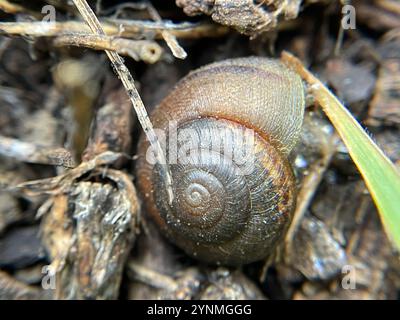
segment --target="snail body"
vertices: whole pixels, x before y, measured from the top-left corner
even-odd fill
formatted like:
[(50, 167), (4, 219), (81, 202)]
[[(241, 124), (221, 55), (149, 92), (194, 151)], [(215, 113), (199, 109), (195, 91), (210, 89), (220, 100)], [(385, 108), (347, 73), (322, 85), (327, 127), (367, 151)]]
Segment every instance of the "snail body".
[[(171, 241), (190, 255), (198, 259), (216, 264), (239, 265), (259, 260), (270, 255), (284, 235), (290, 223), (295, 205), (295, 180), (287, 157), (298, 140), (304, 115), (304, 89), (300, 77), (276, 60), (252, 57), (227, 60), (208, 65), (192, 72), (181, 80), (153, 112), (151, 118), (155, 128), (162, 129), (168, 139), (165, 144), (167, 160), (172, 175), (174, 200), (169, 204), (165, 182), (157, 166), (148, 161), (149, 144), (143, 136), (140, 141), (136, 170), (138, 187), (144, 199), (146, 211)], [(170, 142), (176, 138), (176, 145), (172, 148)]]

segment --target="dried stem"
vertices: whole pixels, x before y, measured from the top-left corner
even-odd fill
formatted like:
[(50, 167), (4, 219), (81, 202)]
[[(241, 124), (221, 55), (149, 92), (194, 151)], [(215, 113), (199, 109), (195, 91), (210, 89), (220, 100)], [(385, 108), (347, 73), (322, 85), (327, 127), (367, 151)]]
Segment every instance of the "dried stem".
[[(106, 19), (101, 22), (102, 27), (107, 35), (114, 35), (120, 37), (131, 38), (146, 37), (150, 36), (158, 39), (162, 39), (162, 32), (166, 30), (172, 35), (178, 38), (189, 39), (195, 39), (207, 37), (218, 37), (227, 34), (230, 30), (226, 27), (208, 23), (189, 23), (187, 22), (181, 23), (144, 21), (132, 20)], [(0, 34), (19, 35), (38, 37), (51, 37), (74, 33), (91, 33), (87, 25), (79, 21), (49, 22), (38, 21), (36, 22), (0, 22)]]
[[(187, 57), (187, 53), (185, 51), (179, 44), (176, 38), (173, 34), (167, 30), (162, 30), (161, 34), (164, 40), (165, 41), (175, 57), (180, 59), (184, 59)], [(150, 1), (146, 2), (149, 13), (153, 20), (157, 22), (162, 22), (161, 16), (159, 14)]]
[(111, 36), (87, 34), (72, 34), (68, 35), (62, 35), (54, 39), (54, 44), (57, 46), (68, 46), (70, 45), (89, 48), (96, 50), (105, 50), (114, 51), (122, 55), (129, 56), (137, 61), (143, 60), (141, 61), (152, 64), (160, 60), (163, 49), (155, 42), (150, 40), (133, 40), (113, 37)]
[(231, 30), (227, 27), (212, 23), (203, 22), (195, 23), (188, 22), (174, 23), (170, 21), (153, 22), (151, 21), (127, 20), (123, 19), (110, 19), (104, 19), (106, 23), (118, 29), (118, 32), (125, 36), (136, 34), (142, 34), (154, 33), (156, 38), (162, 38), (162, 32), (167, 31), (172, 35), (178, 38), (187, 39), (197, 39), (207, 37), (219, 37), (227, 34)]
[[(122, 58), (116, 52), (105, 50), (106, 53), (123, 84), (136, 112), (138, 119), (155, 154), (155, 157), (160, 166), (161, 172), (165, 178), (166, 186), (170, 204), (172, 204), (173, 199), (172, 182), (172, 177), (167, 164), (165, 155), (163, 151), (160, 143), (156, 135), (143, 103), (135, 86), (133, 78), (128, 69), (125, 65)], [(74, 0), (74, 3), (94, 34), (105, 35), (105, 33), (99, 21), (90, 7), (85, 0)]]

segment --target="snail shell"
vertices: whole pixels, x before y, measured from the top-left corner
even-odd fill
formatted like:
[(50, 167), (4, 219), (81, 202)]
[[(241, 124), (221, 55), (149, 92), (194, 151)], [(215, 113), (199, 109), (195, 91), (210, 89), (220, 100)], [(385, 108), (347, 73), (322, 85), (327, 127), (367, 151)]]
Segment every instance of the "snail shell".
[(162, 129), (168, 138), (164, 143), (168, 164), (172, 174), (174, 199), (173, 204), (169, 205), (165, 182), (157, 166), (148, 161), (149, 145), (143, 136), (140, 141), (136, 170), (139, 189), (144, 199), (146, 211), (171, 241), (195, 258), (215, 264), (238, 265), (259, 260), (269, 255), (283, 237), (290, 223), (295, 204), (295, 180), (287, 157), (298, 140), (304, 115), (304, 89), (300, 77), (276, 60), (264, 58), (251, 57), (228, 60), (211, 64), (192, 72), (178, 83), (172, 91), (152, 113), (151, 119), (155, 128)]

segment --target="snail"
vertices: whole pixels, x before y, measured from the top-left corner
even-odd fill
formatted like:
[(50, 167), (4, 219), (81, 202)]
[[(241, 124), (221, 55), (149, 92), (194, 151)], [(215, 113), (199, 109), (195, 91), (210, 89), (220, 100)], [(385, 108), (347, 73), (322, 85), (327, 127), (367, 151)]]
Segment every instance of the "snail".
[(162, 130), (167, 138), (162, 142), (173, 181), (173, 202), (169, 201), (164, 178), (158, 165), (149, 160), (149, 143), (144, 137), (140, 138), (136, 168), (137, 185), (143, 198), (146, 212), (172, 242), (193, 257), (209, 263), (236, 266), (260, 260), (270, 255), (283, 238), (290, 224), (295, 206), (296, 183), (288, 156), (298, 140), (302, 125), (305, 101), (303, 84), (299, 76), (277, 60), (257, 57), (231, 59), (210, 64), (193, 71), (183, 78), (155, 109), (151, 115), (154, 127)]

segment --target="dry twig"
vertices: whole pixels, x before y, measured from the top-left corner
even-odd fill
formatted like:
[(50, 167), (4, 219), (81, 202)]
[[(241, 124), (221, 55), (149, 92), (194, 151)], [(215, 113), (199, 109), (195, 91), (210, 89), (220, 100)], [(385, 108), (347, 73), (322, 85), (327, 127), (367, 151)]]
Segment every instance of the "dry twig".
[[(163, 38), (172, 52), (174, 56), (180, 59), (184, 59), (187, 57), (187, 53), (185, 51), (179, 44), (176, 38), (177, 37), (172, 34), (167, 30), (162, 30), (161, 34)], [(147, 7), (149, 12), (153, 19), (154, 20), (158, 22), (162, 22), (161, 16), (159, 14), (150, 1), (147, 1)]]
[[(172, 35), (178, 38), (189, 39), (195, 39), (207, 37), (217, 37), (225, 35), (229, 32), (228, 28), (214, 24), (206, 23), (174, 23), (166, 21), (160, 22), (113, 19), (106, 19), (100, 21), (105, 33), (110, 36), (115, 36), (127, 38), (151, 38), (162, 39), (162, 32), (166, 30)], [(85, 33), (92, 34), (90, 30), (86, 24), (79, 21), (53, 22), (52, 23), (39, 21), (40, 22), (0, 22), (0, 34), (13, 35), (19, 35), (37, 37), (52, 37), (74, 33)]]
[(82, 34), (73, 34), (69, 35), (62, 35), (54, 39), (54, 44), (57, 46), (61, 46), (70, 45), (89, 48), (96, 50), (105, 50), (114, 51), (122, 55), (129, 56), (137, 61), (143, 60), (141, 61), (152, 64), (158, 61), (161, 57), (162, 49), (156, 42), (149, 40), (132, 40), (102, 35)]

